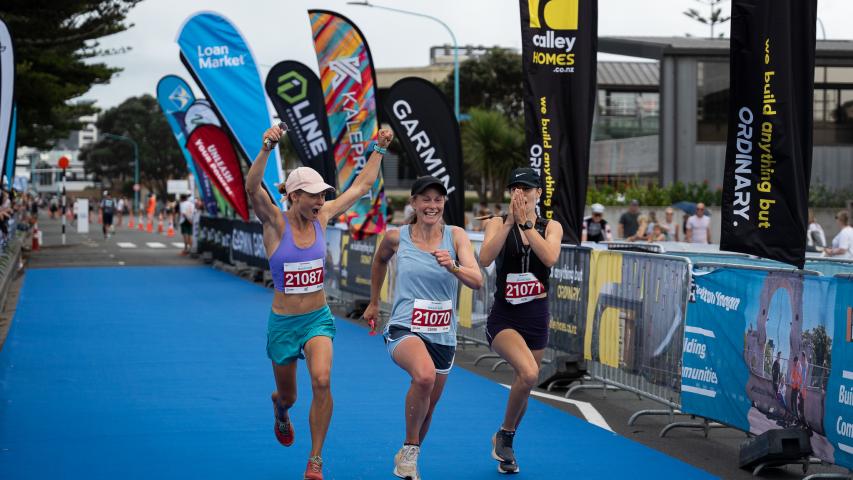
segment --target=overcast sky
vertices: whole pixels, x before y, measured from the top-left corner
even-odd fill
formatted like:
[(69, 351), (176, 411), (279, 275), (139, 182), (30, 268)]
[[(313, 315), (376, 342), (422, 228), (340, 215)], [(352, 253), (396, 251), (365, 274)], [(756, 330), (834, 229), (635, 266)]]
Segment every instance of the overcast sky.
[[(100, 108), (113, 107), (128, 97), (148, 93), (154, 95), (157, 82), (164, 74), (176, 74), (193, 83), (178, 58), (178, 47), (175, 40), (179, 27), (189, 15), (202, 10), (218, 12), (231, 20), (242, 32), (254, 54), (263, 79), (271, 66), (282, 60), (298, 60), (317, 70), (316, 58), (306, 9), (321, 8), (340, 12), (355, 22), (367, 38), (377, 68), (427, 65), (429, 61), (429, 46), (451, 43), (449, 35), (438, 23), (430, 20), (372, 8), (348, 5), (345, 0), (245, 0), (241, 2), (230, 0), (145, 0), (130, 12), (129, 21), (135, 25), (125, 32), (101, 39), (104, 48), (132, 46), (130, 53), (99, 59), (124, 70), (107, 85), (94, 87), (82, 98), (96, 101)], [(378, 0), (374, 3), (419, 12), (440, 18), (453, 30), (459, 44), (512, 47), (520, 50), (519, 0)], [(694, 0), (599, 0), (599, 36), (664, 36), (689, 34), (706, 37), (709, 30), (681, 13), (688, 8), (708, 8)], [(829, 39), (853, 39), (853, 0), (818, 0), (818, 12)], [(723, 27), (728, 36), (728, 23)]]

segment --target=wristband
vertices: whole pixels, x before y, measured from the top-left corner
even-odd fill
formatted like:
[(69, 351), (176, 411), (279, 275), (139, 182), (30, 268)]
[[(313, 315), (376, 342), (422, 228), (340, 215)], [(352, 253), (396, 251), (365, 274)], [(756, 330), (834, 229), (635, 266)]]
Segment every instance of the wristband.
[(374, 141), (369, 149), (384, 156), (387, 152), (387, 147), (385, 148), (381, 147), (376, 141)]

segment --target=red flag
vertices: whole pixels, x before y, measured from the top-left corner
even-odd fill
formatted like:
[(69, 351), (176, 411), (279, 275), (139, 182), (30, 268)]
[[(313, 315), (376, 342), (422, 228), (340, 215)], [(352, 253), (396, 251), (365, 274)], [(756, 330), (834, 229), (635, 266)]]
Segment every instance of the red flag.
[(248, 208), (242, 172), (234, 149), (228, 137), (222, 129), (214, 125), (204, 125), (197, 127), (190, 135), (186, 147), (195, 161), (215, 184), (231, 205), (244, 221), (249, 221)]

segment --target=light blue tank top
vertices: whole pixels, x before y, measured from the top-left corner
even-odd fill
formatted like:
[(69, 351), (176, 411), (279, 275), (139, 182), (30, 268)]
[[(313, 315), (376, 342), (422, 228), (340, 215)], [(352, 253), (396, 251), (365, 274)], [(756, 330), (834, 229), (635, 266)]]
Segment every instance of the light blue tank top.
[[(456, 310), (459, 287), (459, 281), (455, 276), (439, 265), (432, 254), (421, 250), (413, 244), (410, 235), (410, 226), (406, 225), (400, 229), (400, 239), (396, 257), (396, 283), (391, 315), (386, 330), (393, 325), (403, 326), (414, 331), (420, 329), (419, 333), (435, 344), (456, 346), (457, 319)], [(456, 258), (452, 235), (452, 226), (446, 225), (439, 249), (448, 250), (452, 258)], [(449, 318), (446, 313), (442, 313), (443, 307), (438, 305), (449, 302), (450, 307)], [(416, 299), (419, 307), (417, 314), (414, 310)], [(440, 330), (435, 333), (430, 330)]]

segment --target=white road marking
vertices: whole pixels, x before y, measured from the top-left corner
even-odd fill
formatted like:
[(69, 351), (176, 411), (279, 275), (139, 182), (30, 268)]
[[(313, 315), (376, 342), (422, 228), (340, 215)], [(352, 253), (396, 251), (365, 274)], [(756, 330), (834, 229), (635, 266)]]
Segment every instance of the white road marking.
[(146, 242), (146, 244), (149, 248), (153, 248), (157, 249), (162, 248), (166, 248), (166, 245), (162, 243), (158, 242)]
[(176, 248), (180, 248), (183, 249), (185, 245), (181, 242), (172, 242), (171, 245)]
[[(591, 403), (570, 399), (564, 397), (536, 391), (535, 391), (531, 391), (531, 395), (573, 405), (577, 407), (585, 419), (590, 423), (608, 431), (613, 432), (612, 428), (609, 425), (604, 418)], [(502, 386), (509, 389), (510, 385), (500, 384)]]
[(137, 248), (136, 244), (135, 244), (131, 242), (117, 242), (117, 246), (121, 248)]

